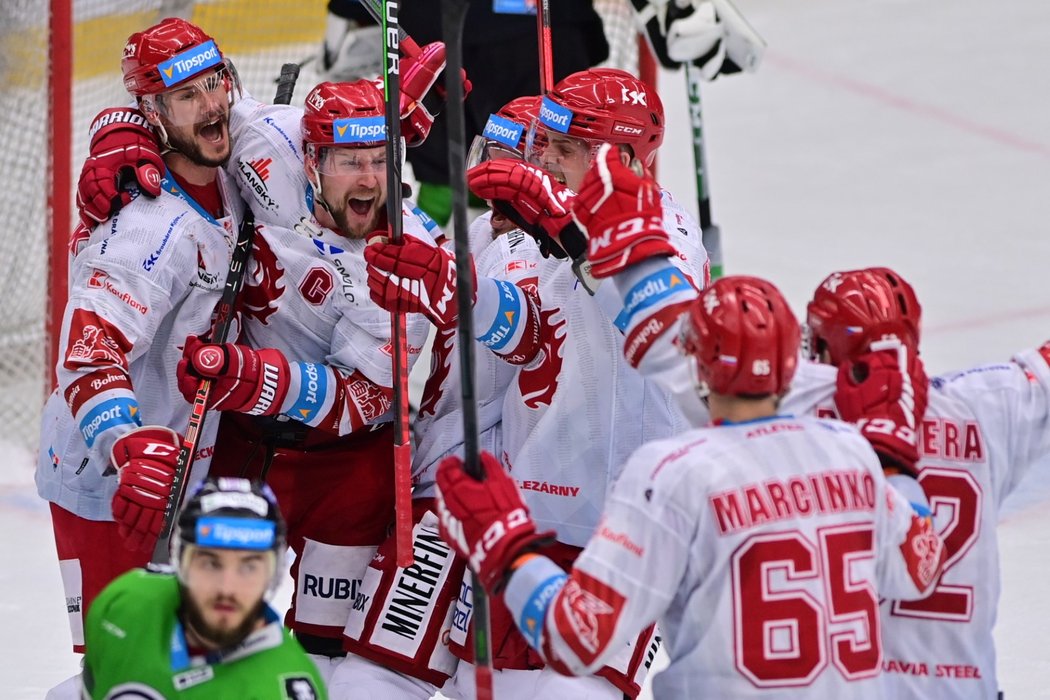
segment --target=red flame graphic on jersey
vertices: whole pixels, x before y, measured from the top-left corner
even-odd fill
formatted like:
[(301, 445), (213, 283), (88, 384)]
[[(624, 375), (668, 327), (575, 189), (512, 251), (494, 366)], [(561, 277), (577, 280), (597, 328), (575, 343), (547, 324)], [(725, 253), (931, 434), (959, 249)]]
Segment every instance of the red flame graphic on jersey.
[(248, 163), (249, 167), (255, 171), (261, 180), (265, 182), (269, 176), (269, 166), (272, 162), (272, 158), (259, 158)]
[(518, 375), (519, 389), (526, 407), (535, 409), (545, 405), (550, 405), (558, 386), (558, 378), (563, 364), (562, 350), (567, 332), (565, 319), (553, 324), (552, 318), (561, 311), (556, 308), (551, 311), (540, 311), (540, 323), (541, 351), (544, 357), (535, 367), (521, 370)]
[(64, 361), (65, 369), (76, 370), (86, 366), (107, 366), (116, 365), (128, 370), (126, 355), (131, 349), (132, 345), (121, 331), (92, 311), (81, 309), (75, 309), (72, 316), (69, 334), (69, 342)]
[(455, 327), (438, 329), (433, 346), (430, 371), (427, 381), (424, 387), (419, 416), (435, 416), (437, 405), (443, 395), (443, 387), (451, 369), (452, 354), (455, 344), (457, 331)]
[(247, 281), (242, 293), (242, 303), (241, 312), (247, 317), (256, 319), (265, 326), (268, 319), (278, 308), (278, 301), (283, 294), (285, 286), (282, 280), (284, 273), (283, 268), (260, 230), (254, 238), (252, 258), (249, 268)]

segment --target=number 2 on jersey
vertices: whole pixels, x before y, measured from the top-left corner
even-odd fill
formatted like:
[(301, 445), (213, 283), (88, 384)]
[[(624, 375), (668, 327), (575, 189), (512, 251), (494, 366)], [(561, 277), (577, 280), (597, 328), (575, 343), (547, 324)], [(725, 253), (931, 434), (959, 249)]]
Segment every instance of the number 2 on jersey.
[(950, 585), (942, 582), (950, 569), (964, 557), (979, 537), (982, 496), (980, 486), (968, 471), (944, 467), (926, 467), (920, 472), (919, 481), (929, 500), (935, 523), (946, 522), (939, 530), (947, 553), (940, 580), (930, 595), (919, 601), (893, 601), (892, 614), (896, 616), (963, 622), (971, 620), (973, 608), (973, 586)]

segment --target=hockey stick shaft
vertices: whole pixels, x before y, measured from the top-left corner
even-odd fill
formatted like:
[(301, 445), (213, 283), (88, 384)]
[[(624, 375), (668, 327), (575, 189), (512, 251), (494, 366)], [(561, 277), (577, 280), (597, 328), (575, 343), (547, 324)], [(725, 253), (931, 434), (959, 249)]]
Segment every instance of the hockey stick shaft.
[(553, 65), (550, 8), (550, 0), (537, 0), (536, 4), (537, 16), (537, 21), (540, 87), (541, 94), (546, 95), (553, 87), (554, 80), (553, 75)]
[[(409, 418), (408, 359), (406, 316), (402, 313), (391, 313), (392, 354), (395, 400), (394, 471), (395, 505), (395, 540), (397, 565), (403, 569), (413, 564), (412, 535), (411, 468), (411, 444)], [(401, 152), (399, 48), (401, 40), (398, 21), (399, 0), (384, 0), (381, 21), (384, 39), (384, 74), (386, 137), (386, 207), (389, 237), (392, 242), (399, 243), (403, 236)]]
[[(172, 487), (165, 505), (162, 529), (154, 548), (150, 563), (151, 568), (166, 565), (170, 562), (170, 541), (176, 514), (181, 504), (186, 485), (186, 478), (192, 466), (203, 427), (213, 381), (203, 378), (198, 385), (185, 434), (177, 459)], [(236, 303), (244, 281), (244, 275), (250, 255), (255, 231), (254, 217), (250, 209), (246, 209), (231, 258), (223, 291), (216, 309), (212, 342), (221, 344), (226, 342), (234, 319)], [(292, 63), (282, 65), (274, 100), (274, 104), (289, 104), (291, 99), (299, 72), (299, 65)]]
[[(192, 466), (207, 413), (208, 402), (212, 387), (212, 380), (202, 379), (199, 383), (191, 409), (190, 417), (178, 455), (171, 489), (165, 505), (162, 529), (154, 548), (150, 563), (151, 567), (163, 566), (170, 562), (170, 541), (176, 515), (181, 503), (186, 486), (186, 479)], [(241, 289), (255, 231), (254, 218), (250, 210), (246, 210), (231, 259), (224, 288), (215, 312), (216, 316), (212, 342), (219, 344), (225, 343), (232, 325), (237, 298)]]
[[(458, 339), (464, 436), (464, 469), (477, 480), (483, 477), (479, 459), (478, 421), (475, 388), (475, 337), (473, 313), (474, 279), (471, 260), (467, 217), (468, 199), (466, 181), (465, 115), (461, 105), (464, 97), (462, 44), (467, 0), (442, 0), (442, 29), (447, 55), (447, 64), (444, 76), (447, 99), (449, 179), (452, 191), (452, 224), (457, 269)], [(477, 700), (489, 700), (493, 697), (491, 649), (488, 598), (482, 586), (475, 578), (472, 585), (472, 615), (476, 694)]]
[(724, 266), (721, 245), (720, 229), (712, 220), (709, 185), (705, 150), (700, 87), (701, 78), (697, 68), (687, 63), (684, 67), (689, 102), (690, 122), (694, 161), (699, 221), (701, 228), (703, 245), (709, 255), (711, 278), (716, 280), (724, 274)]

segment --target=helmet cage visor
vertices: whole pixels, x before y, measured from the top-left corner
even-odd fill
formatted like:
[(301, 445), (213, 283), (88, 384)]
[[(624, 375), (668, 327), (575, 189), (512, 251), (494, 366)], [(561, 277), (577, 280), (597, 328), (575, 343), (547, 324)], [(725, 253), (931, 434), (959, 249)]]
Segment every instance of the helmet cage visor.
[(227, 114), (241, 94), (241, 85), (235, 69), (229, 61), (223, 61), (216, 69), (161, 93), (143, 95), (140, 99), (141, 108), (147, 113), (154, 112), (163, 117), (169, 124), (180, 127), (211, 122), (219, 115)]
[(381, 142), (373, 146), (342, 146), (307, 144), (306, 148), (308, 161), (313, 163), (318, 173), (328, 176), (350, 176), (373, 175), (380, 178), (386, 174), (387, 158), (385, 145)]

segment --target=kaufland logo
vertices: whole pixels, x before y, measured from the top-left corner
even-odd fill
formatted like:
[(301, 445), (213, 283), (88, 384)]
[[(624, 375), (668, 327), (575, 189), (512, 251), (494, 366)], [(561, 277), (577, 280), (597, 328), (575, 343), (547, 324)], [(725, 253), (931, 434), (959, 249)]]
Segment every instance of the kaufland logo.
[(158, 66), (162, 80), (166, 86), (171, 86), (181, 82), (205, 69), (219, 64), (222, 60), (218, 48), (212, 40), (181, 53), (159, 64)]
[(540, 116), (540, 120), (543, 125), (563, 133), (568, 133), (573, 114), (572, 111), (559, 105), (548, 98), (544, 97), (541, 104)]
[(486, 124), (483, 132), (483, 136), (488, 139), (493, 140), (506, 145), (512, 148), (516, 148), (519, 144), (524, 127), (511, 121), (494, 114), (491, 114)]
[(334, 143), (368, 143), (386, 140), (386, 130), (384, 117), (376, 117), (352, 118), (335, 119), (333, 123)]

